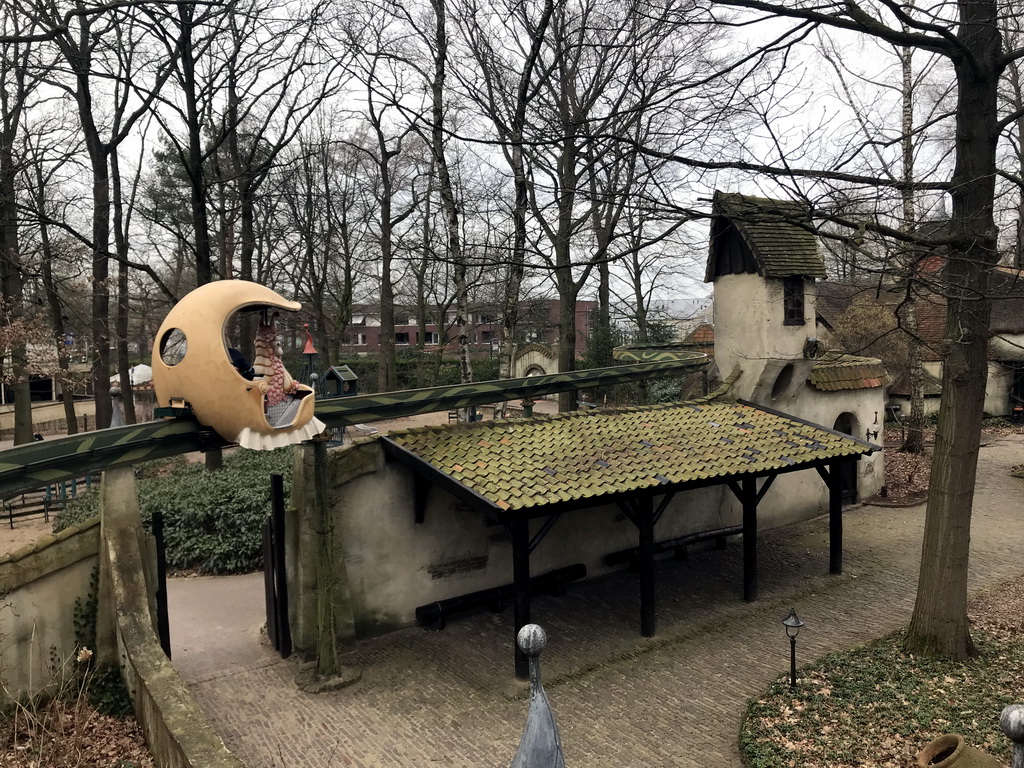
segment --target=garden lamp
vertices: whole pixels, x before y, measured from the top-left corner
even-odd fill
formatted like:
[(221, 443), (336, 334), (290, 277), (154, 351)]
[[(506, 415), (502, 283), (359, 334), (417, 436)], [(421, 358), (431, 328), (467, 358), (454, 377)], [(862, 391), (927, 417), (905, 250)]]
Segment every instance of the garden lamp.
[(792, 607), (790, 613), (782, 622), (786, 629), (786, 633), (790, 640), (791, 659), (790, 672), (790, 684), (791, 688), (796, 688), (796, 639), (801, 627), (805, 624), (798, 616)]

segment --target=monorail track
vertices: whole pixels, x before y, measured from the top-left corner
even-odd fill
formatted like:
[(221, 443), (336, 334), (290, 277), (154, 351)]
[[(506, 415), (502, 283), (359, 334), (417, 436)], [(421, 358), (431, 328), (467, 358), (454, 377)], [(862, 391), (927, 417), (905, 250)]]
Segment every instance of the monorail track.
[[(193, 452), (214, 450), (231, 445), (212, 430), (200, 424), (192, 416), (178, 416), (146, 423), (106, 429), (22, 445), (0, 452), (0, 499), (105, 469)], [(707, 356), (700, 353), (651, 347), (658, 361), (558, 374), (338, 398), (316, 402), (316, 416), (329, 427), (338, 429), (354, 424), (474, 406), (514, 399), (530, 398), (562, 392), (686, 374), (708, 363)], [(639, 359), (627, 354), (623, 359)]]

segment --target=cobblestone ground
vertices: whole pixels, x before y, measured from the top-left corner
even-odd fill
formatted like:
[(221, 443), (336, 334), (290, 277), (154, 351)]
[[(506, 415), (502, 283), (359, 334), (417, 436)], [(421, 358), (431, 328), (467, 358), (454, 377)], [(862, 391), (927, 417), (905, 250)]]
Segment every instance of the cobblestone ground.
[[(560, 725), (567, 764), (573, 768), (711, 768), (740, 766), (736, 735), (746, 700), (788, 669), (788, 644), (780, 621), (793, 605), (807, 623), (798, 640), (801, 663), (905, 626), (914, 602), (924, 508), (852, 508), (845, 517), (845, 570), (841, 576), (828, 576), (828, 532), (825, 518), (762, 534), (759, 543), (760, 598), (752, 605), (741, 601), (741, 546), (658, 562), (658, 636), (648, 640), (639, 636), (637, 576), (625, 572), (571, 587), (565, 596), (536, 599), (532, 618), (546, 628), (550, 642), (542, 659), (545, 685)], [(175, 662), (228, 746), (252, 768), (448, 766), (482, 768), (510, 765), (526, 714), (525, 687), (514, 680), (511, 669), (511, 610), (460, 617), (439, 633), (410, 629), (357, 645), (343, 660), (362, 669), (362, 679), (349, 689), (314, 696), (295, 689), (296, 662), (279, 660), (258, 638), (263, 615), (260, 580), (246, 577), (249, 609), (225, 593), (218, 580), (177, 582), (172, 585), (172, 629), (176, 636)], [(994, 438), (982, 449), (972, 534), (971, 587), (976, 591), (1024, 574), (1023, 481), (1008, 476), (1010, 466), (1024, 462), (1024, 438)], [(231, 602), (239, 616), (206, 623), (191, 612), (199, 603), (214, 610)]]

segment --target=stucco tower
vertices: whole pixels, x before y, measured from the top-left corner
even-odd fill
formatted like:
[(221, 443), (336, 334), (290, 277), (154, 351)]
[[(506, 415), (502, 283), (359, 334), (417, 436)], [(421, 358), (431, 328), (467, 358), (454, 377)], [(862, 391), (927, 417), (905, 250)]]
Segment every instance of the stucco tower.
[(803, 381), (809, 368), (816, 353), (815, 324), (816, 279), (825, 278), (824, 263), (819, 251), (806, 206), (797, 203), (715, 192), (709, 254), (705, 281), (714, 283), (715, 360), (722, 379), (729, 376), (738, 367), (743, 371), (730, 392), (739, 398), (770, 401), (787, 389), (790, 381)]

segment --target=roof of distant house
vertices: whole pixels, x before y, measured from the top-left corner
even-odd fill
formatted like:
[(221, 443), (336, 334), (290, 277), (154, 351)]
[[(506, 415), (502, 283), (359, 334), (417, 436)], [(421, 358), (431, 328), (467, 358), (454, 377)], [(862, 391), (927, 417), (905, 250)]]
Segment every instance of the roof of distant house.
[[(923, 394), (927, 397), (941, 395), (942, 391), (941, 381), (937, 378), (926, 371), (923, 371)], [(910, 386), (909, 377), (902, 375), (895, 379), (889, 389), (890, 396), (910, 396)]]
[(713, 345), (715, 340), (714, 329), (712, 325), (708, 323), (701, 323), (695, 328), (685, 337), (684, 342), (700, 345)]
[(828, 351), (813, 365), (808, 380), (811, 386), (820, 391), (838, 391), (882, 387), (890, 382), (884, 366), (879, 359), (848, 354), (840, 351)]
[[(812, 232), (808, 206), (796, 201), (783, 201), (716, 191), (714, 196), (711, 247), (705, 281), (712, 281), (716, 275), (728, 273), (756, 272), (765, 277), (776, 278), (798, 276), (824, 279), (826, 276), (823, 259), (818, 250), (817, 236)], [(733, 241), (727, 235), (731, 227), (738, 231), (747, 252), (723, 252), (725, 245)], [(717, 261), (728, 259), (734, 263), (726, 270)], [(754, 264), (746, 263), (750, 257)]]

